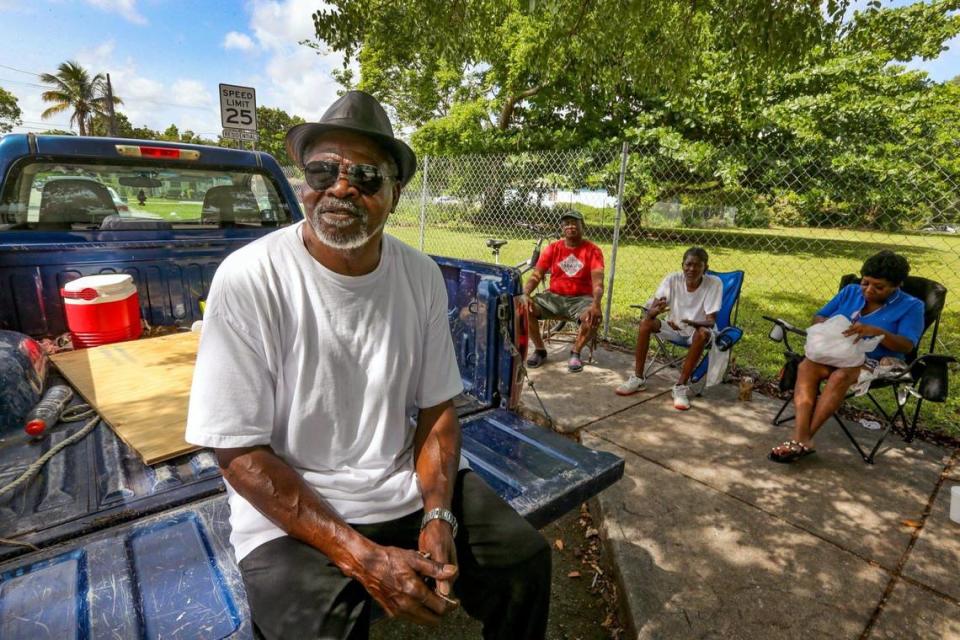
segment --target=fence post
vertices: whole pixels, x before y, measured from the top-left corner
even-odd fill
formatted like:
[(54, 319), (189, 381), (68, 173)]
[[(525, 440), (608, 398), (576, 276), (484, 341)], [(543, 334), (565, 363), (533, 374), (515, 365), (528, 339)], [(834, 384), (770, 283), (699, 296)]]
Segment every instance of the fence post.
[(624, 188), (629, 149), (629, 144), (625, 141), (622, 146), (621, 159), (618, 183), (617, 204), (610, 264), (610, 272), (607, 289), (606, 309), (604, 315), (604, 329), (603, 340), (608, 342), (614, 284), (615, 280), (616, 261), (622, 217)]
[(422, 253), (424, 251), (425, 243), (426, 204), (427, 192), (427, 187), (429, 160), (429, 156), (425, 156), (423, 161), (422, 172), (422, 179), (420, 203), (420, 216), (419, 239), (419, 248)]

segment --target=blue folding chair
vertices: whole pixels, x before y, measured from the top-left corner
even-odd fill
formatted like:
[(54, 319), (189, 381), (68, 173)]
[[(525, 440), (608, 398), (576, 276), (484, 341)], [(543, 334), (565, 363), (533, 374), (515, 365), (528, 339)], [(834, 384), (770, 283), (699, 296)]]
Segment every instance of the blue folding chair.
[[(708, 269), (707, 273), (720, 278), (723, 288), (721, 307), (717, 314), (715, 326), (716, 334), (712, 342), (708, 344), (700, 361), (693, 371), (688, 385), (695, 396), (701, 394), (705, 386), (710, 354), (713, 349), (724, 351), (730, 350), (743, 337), (743, 329), (737, 326), (739, 304), (745, 271), (717, 272)], [(680, 367), (685, 358), (688, 345), (679, 341), (665, 341), (658, 334), (653, 334), (657, 344), (657, 356), (663, 362), (651, 366), (645, 365), (644, 377), (648, 377), (668, 367)], [(630, 305), (634, 308), (646, 310), (645, 305)]]

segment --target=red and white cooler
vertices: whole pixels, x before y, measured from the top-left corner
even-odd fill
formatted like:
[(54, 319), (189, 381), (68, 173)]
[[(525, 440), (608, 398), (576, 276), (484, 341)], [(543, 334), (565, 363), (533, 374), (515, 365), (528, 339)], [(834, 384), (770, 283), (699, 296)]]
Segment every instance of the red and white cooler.
[(131, 276), (126, 274), (103, 274), (78, 278), (69, 282), (61, 289), (68, 327), (71, 331), (74, 348), (83, 348), (139, 338), (142, 332), (138, 293)]

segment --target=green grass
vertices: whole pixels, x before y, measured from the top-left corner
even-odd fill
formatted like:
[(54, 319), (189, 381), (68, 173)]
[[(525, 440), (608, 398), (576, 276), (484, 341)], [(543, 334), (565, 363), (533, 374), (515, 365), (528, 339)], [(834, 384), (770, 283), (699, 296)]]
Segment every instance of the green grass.
[[(746, 273), (737, 323), (745, 329), (745, 336), (734, 352), (735, 363), (767, 379), (774, 379), (783, 363), (782, 348), (767, 338), (771, 324), (761, 318), (765, 315), (783, 318), (799, 326), (807, 326), (814, 312), (836, 292), (841, 274), (858, 273), (864, 259), (881, 248), (891, 248), (909, 257), (913, 274), (935, 279), (952, 291), (960, 291), (960, 238), (949, 236), (810, 229), (715, 230), (665, 229), (648, 231), (643, 237), (623, 240), (618, 248), (610, 324), (610, 340), (631, 347), (635, 344), (637, 311), (628, 306), (648, 299), (665, 273), (679, 269), (683, 250), (694, 244), (705, 246), (710, 254), (710, 268), (719, 271), (743, 269)], [(510, 240), (501, 250), (501, 264), (515, 264), (529, 257), (534, 241), (521, 229), (474, 230), (460, 223), (456, 228), (426, 227), (424, 250), (429, 253), (492, 262), (492, 256), (483, 241), (491, 236)], [(923, 417), (928, 428), (960, 438), (960, 393), (954, 392), (946, 404), (924, 403)], [(938, 351), (951, 351), (960, 354), (960, 305), (949, 294), (941, 325)], [(419, 224), (415, 213), (399, 210), (388, 231), (413, 246), (419, 246)], [(611, 268), (612, 243), (595, 238), (607, 236), (603, 228), (587, 231), (604, 250), (608, 279)], [(925, 353), (929, 342), (929, 334), (923, 343)]]
[(144, 212), (156, 214), (171, 222), (187, 220), (198, 220), (201, 215), (202, 204), (198, 202), (187, 202), (157, 198), (148, 198), (144, 206), (139, 205), (134, 198), (129, 200), (128, 206), (133, 214)]

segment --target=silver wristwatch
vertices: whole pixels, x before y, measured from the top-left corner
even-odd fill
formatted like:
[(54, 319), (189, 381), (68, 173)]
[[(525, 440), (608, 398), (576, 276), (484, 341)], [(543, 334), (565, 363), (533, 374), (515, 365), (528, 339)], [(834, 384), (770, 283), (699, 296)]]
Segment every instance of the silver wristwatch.
[(450, 510), (442, 508), (435, 508), (424, 514), (421, 524), (421, 532), (430, 521), (437, 519), (443, 520), (450, 524), (452, 528), (452, 535), (455, 539), (458, 529), (458, 523), (454, 515)]

